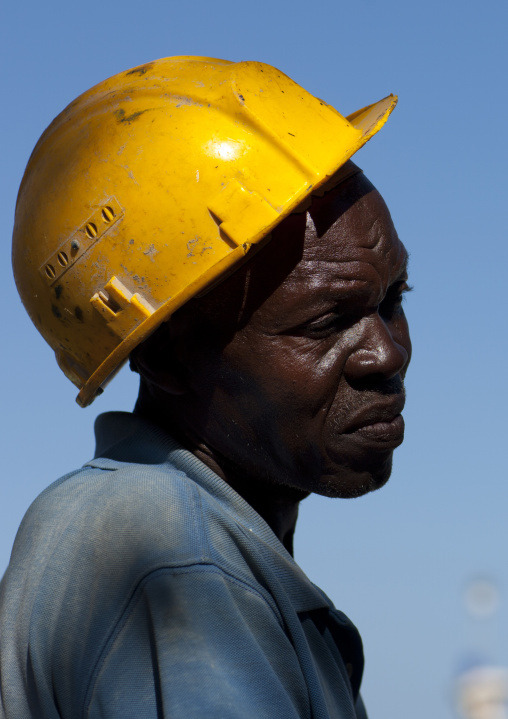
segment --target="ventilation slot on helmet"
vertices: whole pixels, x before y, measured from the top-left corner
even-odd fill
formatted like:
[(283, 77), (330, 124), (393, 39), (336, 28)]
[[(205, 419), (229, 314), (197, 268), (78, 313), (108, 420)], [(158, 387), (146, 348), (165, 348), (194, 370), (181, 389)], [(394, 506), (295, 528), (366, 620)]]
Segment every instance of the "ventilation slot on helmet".
[(66, 240), (58, 249), (39, 269), (40, 274), (49, 285), (53, 285), (67, 270), (117, 223), (124, 216), (124, 212), (116, 198), (111, 197), (90, 216), (77, 231)]

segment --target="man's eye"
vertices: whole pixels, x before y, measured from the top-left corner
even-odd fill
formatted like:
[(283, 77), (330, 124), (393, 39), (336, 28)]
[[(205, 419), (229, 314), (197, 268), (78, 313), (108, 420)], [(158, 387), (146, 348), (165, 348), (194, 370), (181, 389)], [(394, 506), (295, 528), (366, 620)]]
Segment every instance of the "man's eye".
[(410, 292), (413, 288), (408, 285), (406, 281), (401, 281), (396, 283), (389, 288), (387, 293), (379, 308), (380, 314), (385, 317), (390, 317), (398, 311), (400, 311), (404, 296), (405, 293)]
[(337, 313), (331, 313), (331, 314), (310, 323), (301, 328), (299, 334), (300, 334), (315, 338), (323, 338), (343, 328), (346, 322), (344, 315)]

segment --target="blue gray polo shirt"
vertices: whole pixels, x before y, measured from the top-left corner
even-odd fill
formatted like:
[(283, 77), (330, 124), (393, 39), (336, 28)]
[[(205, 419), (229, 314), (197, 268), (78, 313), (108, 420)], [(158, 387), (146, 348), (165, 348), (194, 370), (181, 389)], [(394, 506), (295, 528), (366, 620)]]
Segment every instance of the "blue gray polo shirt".
[(238, 494), (193, 455), (155, 426), (129, 413), (112, 413), (100, 416), (96, 424), (98, 446), (96, 459), (51, 485), (33, 503), (20, 526), (7, 572), (0, 586), (0, 716), (9, 719), (332, 719), (354, 719), (366, 717), (358, 694), (363, 666), (361, 640), (353, 624), (310, 582), (261, 517)]

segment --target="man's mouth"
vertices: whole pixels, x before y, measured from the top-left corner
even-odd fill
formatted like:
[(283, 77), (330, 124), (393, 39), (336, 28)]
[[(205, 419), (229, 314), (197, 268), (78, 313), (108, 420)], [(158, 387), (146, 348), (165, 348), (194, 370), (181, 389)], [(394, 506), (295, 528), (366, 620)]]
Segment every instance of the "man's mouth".
[(401, 413), (404, 407), (405, 401), (404, 393), (399, 395), (392, 396), (388, 402), (378, 403), (367, 407), (351, 417), (343, 434), (356, 437), (364, 440), (396, 446), (402, 443), (404, 435), (404, 421)]
[(355, 434), (366, 439), (370, 439), (379, 442), (391, 443), (395, 442), (399, 445), (402, 441), (404, 436), (404, 419), (400, 413), (390, 420), (383, 420), (364, 425), (349, 433), (350, 434)]

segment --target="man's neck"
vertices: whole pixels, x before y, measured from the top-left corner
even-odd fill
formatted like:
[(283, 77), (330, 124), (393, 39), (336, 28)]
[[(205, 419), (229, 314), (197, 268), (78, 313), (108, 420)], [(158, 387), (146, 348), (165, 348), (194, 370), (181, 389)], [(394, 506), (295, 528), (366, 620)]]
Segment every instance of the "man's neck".
[(190, 451), (234, 489), (267, 523), (288, 552), (293, 556), (293, 539), (297, 521), (300, 501), (309, 494), (283, 485), (275, 485), (245, 477), (241, 471), (229, 466), (227, 462), (217, 460), (207, 448), (202, 446), (188, 447)]

